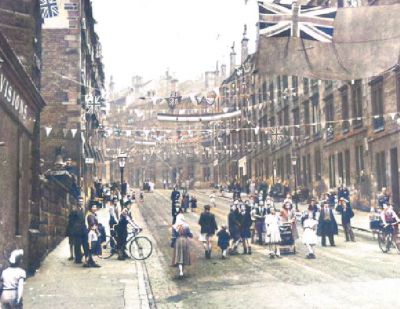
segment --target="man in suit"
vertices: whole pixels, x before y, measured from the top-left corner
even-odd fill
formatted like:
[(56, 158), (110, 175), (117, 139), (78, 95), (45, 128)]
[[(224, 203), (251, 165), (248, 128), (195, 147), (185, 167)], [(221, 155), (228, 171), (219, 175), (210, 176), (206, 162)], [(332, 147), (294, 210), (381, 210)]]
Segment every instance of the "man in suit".
[(327, 200), (323, 202), (323, 207), (322, 207), (318, 223), (317, 235), (322, 237), (321, 238), (321, 243), (323, 247), (326, 247), (326, 237), (328, 237), (331, 246), (335, 246), (334, 239), (334, 235), (338, 235), (338, 227), (332, 210), (329, 205), (329, 200), (328, 202)]

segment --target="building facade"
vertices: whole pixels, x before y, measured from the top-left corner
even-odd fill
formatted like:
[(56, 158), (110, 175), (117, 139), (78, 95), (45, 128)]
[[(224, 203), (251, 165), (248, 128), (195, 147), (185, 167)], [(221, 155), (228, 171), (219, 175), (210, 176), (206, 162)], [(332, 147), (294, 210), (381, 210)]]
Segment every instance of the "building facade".
[(399, 208), (399, 167), (400, 91), (399, 68), (395, 67), (381, 75), (362, 80), (340, 81), (324, 81), (295, 76), (262, 76), (258, 74), (256, 64), (242, 61), (239, 69), (231, 64), (231, 74), (222, 84), (220, 88), (221, 106), (242, 111), (241, 116), (232, 121), (223, 123), (218, 131), (216, 158), (218, 176), (216, 180), (221, 184), (239, 178), (243, 185), (250, 179), (264, 179), (270, 183), (287, 182), (293, 190), (296, 184), (299, 188), (309, 189), (310, 195), (318, 196), (343, 184), (351, 189), (353, 205), (366, 209), (376, 205), (376, 196), (385, 186), (391, 194), (393, 203)]
[(39, 183), (40, 157), (39, 149), (40, 145), (40, 112), (44, 108), (45, 103), (39, 92), (40, 82), (40, 29), (41, 21), (39, 7), (39, 1), (1, 1), (0, 6), (0, 176), (0, 189), (2, 193), (0, 204), (0, 249), (3, 254), (0, 258), (0, 264), (3, 264), (9, 253), (16, 248), (23, 248), (28, 259), (32, 256), (32, 239), (39, 223), (40, 201)]
[(92, 6), (90, 0), (72, 0), (67, 3), (63, 2), (58, 3), (59, 16), (44, 19), (43, 30), (42, 94), (48, 105), (43, 112), (42, 125), (47, 128), (47, 132), (43, 132), (41, 139), (42, 147), (41, 155), (44, 160), (44, 170), (51, 169), (56, 159), (61, 157), (65, 161), (71, 158), (72, 170), (76, 177), (78, 185), (82, 188), (82, 196), (90, 197), (93, 181), (100, 178), (105, 174), (104, 170), (103, 137), (102, 125), (104, 108), (103, 96), (104, 76), (100, 41), (94, 29), (95, 21), (93, 17)]

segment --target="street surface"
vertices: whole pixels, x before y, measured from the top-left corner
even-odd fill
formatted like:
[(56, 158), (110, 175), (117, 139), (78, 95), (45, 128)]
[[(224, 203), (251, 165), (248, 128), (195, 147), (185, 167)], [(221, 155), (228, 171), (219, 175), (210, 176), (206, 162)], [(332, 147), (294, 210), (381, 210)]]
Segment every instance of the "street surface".
[[(159, 254), (162, 258), (163, 270), (171, 281), (165, 281), (167, 285), (153, 284), (161, 275), (158, 269), (149, 268), (152, 288), (158, 308), (168, 308), (176, 306), (183, 308), (278, 308), (282, 307), (299, 308), (383, 308), (400, 304), (398, 290), (400, 279), (399, 255), (395, 253), (384, 254), (380, 251), (377, 242), (359, 237), (356, 243), (345, 243), (343, 233), (336, 237), (336, 247), (316, 248), (317, 260), (305, 260), (306, 250), (299, 240), (297, 244), (297, 255), (286, 255), (281, 259), (269, 259), (267, 247), (253, 245), (253, 255), (230, 256), (227, 260), (221, 260), (215, 241), (212, 260), (205, 260), (202, 245), (198, 240), (199, 233), (198, 218), (204, 204), (208, 203), (208, 196), (199, 192), (193, 193), (197, 195), (199, 208), (196, 213), (189, 213), (185, 215), (194, 234), (192, 245), (193, 265), (186, 269), (186, 277), (182, 280), (178, 279), (176, 269), (169, 266), (172, 254), (170, 243), (171, 204), (169, 199), (171, 191), (159, 191), (145, 195), (145, 203), (140, 208), (144, 218), (157, 243)], [(219, 225), (225, 223), (229, 209), (229, 200), (217, 198), (217, 208), (212, 209)]]

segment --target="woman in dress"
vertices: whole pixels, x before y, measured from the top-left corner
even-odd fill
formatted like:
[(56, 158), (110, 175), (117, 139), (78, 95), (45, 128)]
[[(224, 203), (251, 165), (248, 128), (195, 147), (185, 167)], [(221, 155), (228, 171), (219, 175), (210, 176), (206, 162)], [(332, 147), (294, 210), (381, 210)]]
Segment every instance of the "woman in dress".
[(292, 202), (286, 201), (283, 205), (283, 207), (280, 213), (282, 223), (291, 223), (293, 240), (294, 239), (295, 240), (299, 238), (299, 236), (296, 223), (296, 215), (295, 211), (292, 206)]
[(279, 246), (278, 246), (281, 241), (279, 226), (280, 224), (280, 217), (278, 213), (277, 215), (275, 208), (271, 208), (270, 213), (266, 216), (265, 221), (267, 233), (266, 234), (268, 241), (269, 248), (270, 254), (269, 252), (270, 258), (272, 258), (276, 257), (280, 258), (280, 251)]
[(308, 255), (307, 253), (306, 258), (311, 259), (315, 259), (316, 257), (314, 251), (314, 247), (317, 243), (317, 239), (316, 230), (318, 223), (318, 222), (315, 218), (314, 208), (313, 205), (309, 205), (307, 212), (303, 215), (302, 219), (303, 231), (302, 240), (305, 246), (306, 246), (308, 250)]
[(20, 266), (22, 262), (23, 254), (23, 250), (14, 250), (11, 254), (9, 260), (10, 266), (3, 271), (1, 275), (0, 286), (0, 290), (2, 290), (1, 297), (1, 309), (22, 309), (23, 307), (22, 296), (23, 298), (23, 288), (24, 282), (26, 278), (26, 272)]
[(172, 245), (174, 249), (173, 255), (172, 266), (179, 268), (179, 277), (183, 277), (184, 266), (191, 265), (190, 253), (189, 238), (192, 238), (193, 236), (187, 223), (182, 213), (179, 213), (176, 218), (176, 222), (173, 226), (172, 235), (173, 241)]

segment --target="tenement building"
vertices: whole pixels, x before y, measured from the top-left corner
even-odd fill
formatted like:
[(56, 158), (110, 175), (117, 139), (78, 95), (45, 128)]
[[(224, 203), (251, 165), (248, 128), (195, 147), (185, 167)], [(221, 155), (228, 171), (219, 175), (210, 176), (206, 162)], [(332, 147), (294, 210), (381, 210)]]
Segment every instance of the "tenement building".
[(69, 171), (74, 174), (78, 186), (83, 191), (79, 193), (84, 197), (90, 197), (94, 180), (104, 175), (103, 133), (101, 123), (102, 123), (104, 102), (102, 98), (104, 77), (100, 42), (94, 28), (95, 22), (93, 15), (91, 1), (87, 0), (58, 1), (58, 15), (45, 17), (43, 27), (43, 37), (42, 94), (48, 105), (45, 109), (42, 118), (42, 124), (47, 130), (41, 135), (42, 150), (41, 154), (44, 161), (44, 170), (52, 169), (55, 161), (62, 164), (68, 161)]
[(315, 196), (333, 190), (343, 184), (351, 190), (351, 198), (355, 207), (366, 208), (376, 205), (376, 196), (384, 186), (391, 194), (393, 203), (399, 208), (399, 180), (400, 76), (400, 68), (396, 67), (377, 76), (362, 80), (336, 81), (324, 81), (295, 76), (262, 76), (257, 73), (257, 67), (242, 60), (241, 67), (231, 70), (231, 74), (222, 84), (220, 88), (221, 107), (242, 110), (241, 117), (221, 125), (216, 141), (217, 147), (217, 179), (220, 184), (237, 178), (244, 186), (249, 179), (265, 180), (270, 183), (287, 182), (293, 191), (295, 185)]

